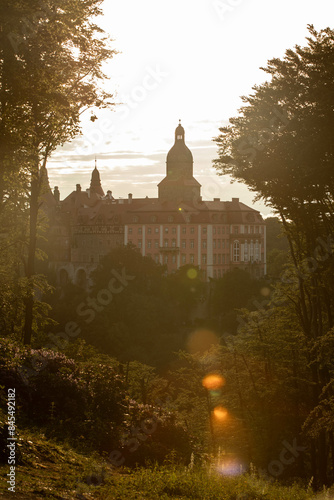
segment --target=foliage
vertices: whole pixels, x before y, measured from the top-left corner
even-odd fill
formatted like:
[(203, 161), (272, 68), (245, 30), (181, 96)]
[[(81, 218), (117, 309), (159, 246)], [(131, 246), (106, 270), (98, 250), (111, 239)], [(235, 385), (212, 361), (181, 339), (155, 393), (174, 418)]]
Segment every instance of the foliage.
[[(330, 498), (331, 492), (325, 489), (322, 495), (315, 496), (312, 492), (296, 484), (286, 487), (271, 483), (253, 473), (232, 477), (223, 476), (213, 468), (202, 467), (200, 461), (191, 467), (172, 465), (159, 466), (153, 465), (131, 471), (125, 468), (116, 471), (105, 461), (95, 456), (85, 456), (68, 447), (47, 439), (43, 435), (29, 431), (21, 431), (18, 446), (22, 451), (23, 462), (20, 466), (20, 473), (17, 488), (17, 494), (23, 493), (27, 496), (50, 499), (60, 495), (64, 498), (88, 497), (98, 500), (116, 499), (120, 500), (139, 499), (148, 500), (180, 498), (185, 499), (228, 500), (264, 499), (269, 500), (310, 500)], [(6, 483), (2, 480), (0, 491), (6, 493)], [(7, 472), (7, 467), (2, 467), (0, 471), (3, 478)]]
[(63, 439), (67, 436), (74, 443), (84, 445), (82, 438), (86, 435), (86, 446), (97, 449), (105, 447), (108, 442), (110, 447), (117, 442), (125, 410), (125, 394), (123, 381), (110, 365), (90, 361), (86, 361), (80, 364), (60, 353), (48, 350), (37, 350), (25, 349), (9, 341), (3, 341), (1, 348), (0, 369), (2, 379), (6, 387), (15, 387), (21, 410), (18, 414), (19, 422), (25, 425), (33, 425), (44, 428), (47, 435)]
[[(176, 449), (183, 460), (188, 459), (192, 450), (188, 433), (177, 419), (175, 413), (164, 408), (164, 401), (157, 400), (154, 405), (141, 404), (129, 398), (125, 388), (124, 377), (115, 371), (115, 361), (101, 354), (89, 359), (81, 354), (82, 362), (75, 361), (58, 352), (43, 349), (37, 350), (28, 349), (8, 340), (4, 340), (1, 346), (0, 367), (0, 375), (5, 387), (16, 387), (16, 399), (21, 403), (17, 418), (19, 424), (42, 427), (46, 435), (61, 440), (68, 439), (72, 444), (80, 449), (102, 451), (109, 453), (116, 449), (122, 450), (128, 466), (148, 459), (162, 461), (172, 449)], [(138, 427), (139, 432), (133, 430)], [(140, 368), (137, 363), (136, 370)]]
[[(271, 77), (266, 83), (253, 87), (253, 94), (243, 98), (244, 105), (240, 110), (239, 116), (230, 119), (230, 125), (220, 129), (220, 134), (216, 139), (219, 157), (215, 162), (219, 173), (231, 174), (234, 179), (244, 182), (280, 216), (289, 245), (290, 263), (282, 275), (278, 286), (282, 293), (282, 300), (289, 300), (292, 305), (308, 350), (306, 358), (310, 372), (307, 378), (312, 385), (311, 396), (307, 398), (308, 424), (318, 415), (324, 415), (324, 402), (331, 406), (330, 368), (316, 347), (333, 327), (334, 291), (332, 278), (334, 269), (333, 246), (333, 136), (330, 132), (333, 122), (333, 100), (334, 90), (333, 77), (334, 31), (329, 28), (317, 31), (310, 25), (306, 46), (287, 50), (284, 59), (271, 59), (264, 71)], [(333, 480), (329, 463), (332, 455), (332, 429), (325, 417), (322, 421), (322, 432), (315, 432), (312, 444), (312, 473), (318, 486)]]
[[(25, 308), (24, 325), (24, 342), (30, 345), (34, 324), (34, 302), (37, 297), (35, 260), (38, 254), (40, 223), (39, 211), (42, 197), (52, 196), (48, 188), (45, 169), (48, 158), (57, 147), (74, 138), (80, 131), (80, 115), (87, 109), (111, 106), (112, 95), (98, 86), (104, 76), (102, 69), (103, 63), (114, 55), (114, 51), (109, 48), (107, 38), (92, 19), (101, 13), (99, 0), (70, 0), (46, 1), (41, 5), (37, 1), (16, 0), (2, 2), (0, 11), (2, 23), (0, 41), (0, 222), (9, 215), (20, 223), (13, 230), (6, 223), (5, 248), (11, 247), (19, 253), (27, 280), (23, 298)], [(17, 257), (12, 264), (18, 266)]]
[(108, 288), (108, 284), (115, 276), (114, 271), (120, 275), (124, 274), (129, 277), (121, 292), (112, 295), (112, 300), (97, 313), (94, 319), (94, 332), (88, 327), (83, 326), (83, 332), (84, 338), (104, 352), (116, 357), (122, 362), (137, 360), (142, 363), (162, 367), (171, 359), (173, 351), (177, 350), (182, 346), (181, 313), (174, 298), (170, 300), (165, 275), (165, 269), (149, 258), (143, 256), (131, 246), (116, 248), (104, 257), (97, 268), (92, 274), (94, 285), (90, 294), (91, 300), (96, 300), (100, 291)]

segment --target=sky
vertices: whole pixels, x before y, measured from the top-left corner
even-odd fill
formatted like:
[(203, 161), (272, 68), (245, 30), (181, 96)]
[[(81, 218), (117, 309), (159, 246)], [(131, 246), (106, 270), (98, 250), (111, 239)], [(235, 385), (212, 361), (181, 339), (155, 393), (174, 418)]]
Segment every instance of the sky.
[(167, 153), (174, 143), (174, 132), (180, 118), (185, 131), (185, 140), (194, 157), (194, 176), (202, 185), (202, 198), (207, 201), (217, 196), (225, 201), (235, 197), (258, 210), (265, 216), (270, 214), (270, 208), (259, 202), (253, 203), (255, 194), (250, 192), (244, 184), (232, 183), (228, 176), (218, 176), (211, 163), (217, 156), (217, 148), (212, 139), (219, 134), (219, 127), (228, 123), (229, 118), (237, 115), (242, 102), (240, 96), (251, 94), (253, 85), (262, 83), (269, 77), (260, 69), (273, 57), (283, 57), (286, 50), (297, 45), (306, 45), (307, 24), (312, 24), (318, 29), (334, 26), (334, 0), (104, 0), (103, 15), (95, 20), (113, 39), (112, 47), (119, 52), (103, 67), (109, 78), (103, 85), (114, 94), (116, 104), (112, 110), (102, 110), (97, 113), (98, 120), (90, 122), (90, 111), (82, 116), (82, 136), (56, 150), (49, 162), (48, 168), (51, 187), (58, 185), (62, 199), (75, 189), (77, 183), (88, 189), (96, 155), (104, 191), (111, 190), (115, 198), (124, 198), (131, 192), (134, 197), (157, 197), (157, 185), (165, 175)]

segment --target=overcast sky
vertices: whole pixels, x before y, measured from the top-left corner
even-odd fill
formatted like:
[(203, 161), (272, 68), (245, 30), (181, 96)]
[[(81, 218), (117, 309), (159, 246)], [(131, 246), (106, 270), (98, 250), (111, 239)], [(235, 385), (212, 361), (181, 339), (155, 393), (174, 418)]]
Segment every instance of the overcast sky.
[(194, 175), (202, 185), (203, 200), (218, 197), (225, 201), (238, 196), (243, 202), (256, 208), (266, 215), (271, 211), (260, 203), (253, 204), (254, 193), (249, 193), (245, 185), (231, 184), (227, 177), (218, 177), (211, 161), (216, 157), (216, 147), (212, 140), (218, 133), (219, 126), (227, 123), (229, 118), (236, 115), (241, 103), (240, 95), (249, 95), (254, 84), (262, 83), (267, 75), (258, 68), (274, 57), (283, 57), (286, 49), (306, 44), (307, 24), (314, 24), (316, 29), (334, 26), (334, 0), (104, 0), (104, 15), (98, 18), (98, 23), (114, 39), (113, 46), (119, 53), (106, 66), (105, 70), (109, 77), (106, 88), (115, 93), (115, 101), (120, 104), (112, 111), (98, 112), (99, 119), (93, 123), (89, 121), (89, 113), (83, 117), (83, 136), (57, 150), (48, 165), (51, 186), (59, 185), (62, 199), (80, 183), (83, 189), (88, 188), (96, 154), (104, 190), (112, 190), (114, 198), (125, 197), (132, 191), (134, 197), (157, 196), (157, 184), (165, 175), (166, 154), (174, 142), (174, 131), (180, 118), (185, 129), (186, 142), (194, 156)]

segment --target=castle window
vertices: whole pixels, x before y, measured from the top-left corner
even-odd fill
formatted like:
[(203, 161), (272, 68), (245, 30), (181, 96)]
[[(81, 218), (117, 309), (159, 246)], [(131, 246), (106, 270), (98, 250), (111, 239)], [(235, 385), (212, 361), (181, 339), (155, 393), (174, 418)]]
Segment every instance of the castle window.
[(165, 239), (164, 242), (164, 246), (167, 247), (168, 247), (168, 239)]
[(182, 233), (185, 234), (186, 234), (186, 227), (183, 227), (182, 229)]
[(202, 256), (202, 263), (205, 264), (206, 264), (207, 260), (207, 256), (208, 255), (204, 254)]
[(155, 229), (155, 233), (159, 233), (159, 229), (157, 226)]
[(158, 263), (159, 263), (159, 255), (157, 254), (155, 254), (155, 262)]
[(172, 263), (174, 263), (175, 265), (176, 261), (176, 256), (174, 255), (172, 255)]
[(174, 238), (172, 241), (172, 247), (175, 248), (176, 246), (176, 241)]
[(194, 248), (194, 240), (190, 240), (190, 248)]
[(192, 253), (190, 256), (190, 263), (193, 264), (194, 264), (194, 263), (195, 259), (194, 261), (194, 256)]
[(183, 254), (181, 257), (182, 264), (186, 264), (186, 256)]
[(148, 244), (148, 248), (151, 248), (151, 240), (148, 240), (147, 243)]
[(132, 222), (137, 223), (139, 220), (138, 216), (134, 216), (132, 219)]
[(238, 226), (234, 226), (234, 234), (238, 234), (239, 230)]
[(203, 229), (203, 234), (206, 234), (207, 233), (207, 229), (205, 226)]
[(155, 248), (158, 248), (159, 247), (159, 243), (158, 240), (155, 240)]
[(206, 240), (202, 240), (202, 248), (205, 249), (207, 248), (207, 241)]
[(165, 227), (165, 233), (168, 233), (169, 232), (169, 228), (167, 227)]
[(240, 246), (239, 241), (235, 240), (233, 244), (233, 262), (239, 262), (240, 258)]
[(168, 264), (168, 255), (165, 255), (164, 258), (164, 263), (167, 264)]
[(214, 238), (213, 243), (213, 248), (216, 249), (216, 241)]
[(186, 240), (182, 240), (182, 248), (186, 248)]
[(244, 246), (244, 260), (246, 263), (249, 259), (249, 248), (248, 243), (249, 242), (245, 241)]
[(142, 248), (142, 240), (138, 240), (138, 248)]
[(142, 234), (142, 228), (140, 228), (142, 227), (138, 228), (138, 234)]
[(255, 260), (260, 260), (259, 248), (259, 244), (258, 240), (256, 240), (255, 245)]
[(173, 222), (174, 218), (173, 216), (168, 216), (168, 222)]
[(150, 221), (151, 219), (151, 222), (155, 223), (157, 221), (157, 217), (155, 216), (151, 216)]
[(132, 230), (133, 232), (132, 228), (128, 228), (128, 234), (132, 234)]
[(172, 234), (176, 234), (176, 229), (174, 226), (172, 229)]
[(152, 233), (152, 229), (150, 226), (148, 229), (148, 234), (151, 234)]
[(191, 234), (195, 233), (194, 232), (194, 227), (191, 227), (190, 230)]

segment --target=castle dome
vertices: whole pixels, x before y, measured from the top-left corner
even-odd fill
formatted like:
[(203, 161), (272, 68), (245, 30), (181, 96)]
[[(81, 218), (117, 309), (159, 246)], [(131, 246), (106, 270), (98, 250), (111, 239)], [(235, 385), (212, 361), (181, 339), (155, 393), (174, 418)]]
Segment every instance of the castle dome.
[(193, 157), (191, 152), (185, 144), (185, 131), (180, 122), (175, 131), (175, 142), (173, 146), (169, 151), (167, 155), (167, 163), (180, 164), (188, 163), (193, 164)]

